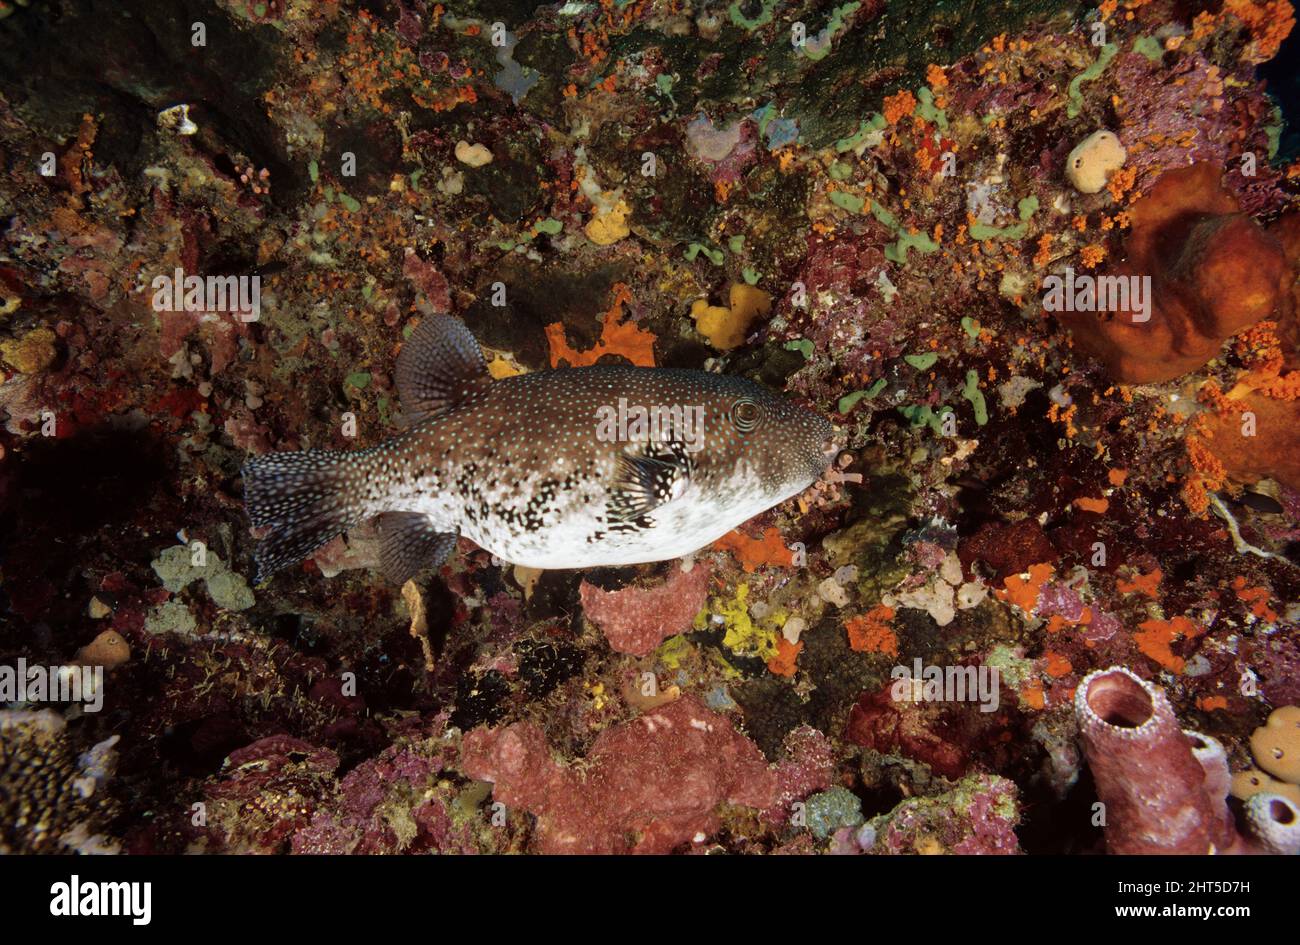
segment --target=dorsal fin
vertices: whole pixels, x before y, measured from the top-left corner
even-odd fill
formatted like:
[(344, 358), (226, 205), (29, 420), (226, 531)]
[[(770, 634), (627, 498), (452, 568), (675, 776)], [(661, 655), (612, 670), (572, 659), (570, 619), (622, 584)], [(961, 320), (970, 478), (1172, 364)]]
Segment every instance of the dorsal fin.
[(473, 393), (486, 387), (491, 381), (482, 353), (475, 339), (459, 319), (443, 315), (433, 315), (425, 317), (404, 344), (397, 358), (395, 369), (395, 381), (404, 414), (414, 423), (457, 405)]

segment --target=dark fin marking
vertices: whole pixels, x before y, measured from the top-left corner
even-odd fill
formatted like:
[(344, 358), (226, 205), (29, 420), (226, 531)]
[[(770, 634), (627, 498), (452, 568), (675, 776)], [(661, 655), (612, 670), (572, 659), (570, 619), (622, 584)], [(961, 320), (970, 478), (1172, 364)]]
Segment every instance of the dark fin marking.
[(608, 517), (611, 524), (627, 527), (653, 527), (653, 522), (648, 519), (651, 513), (677, 498), (689, 483), (691, 467), (684, 450), (678, 443), (653, 444), (642, 452), (621, 454), (618, 459), (618, 471), (608, 508)]
[(355, 486), (360, 477), (356, 454), (343, 451), (310, 450), (265, 454), (248, 459), (242, 468), (245, 508), (254, 527), (269, 527), (273, 530), (259, 543), (253, 554), (258, 568), (255, 583), (259, 584), (274, 573), (301, 561), (358, 522), (362, 516)]
[(403, 584), (421, 570), (441, 565), (454, 549), (457, 538), (455, 534), (439, 532), (433, 526), (428, 516), (421, 513), (401, 512), (380, 513), (377, 518), (380, 540), (380, 556), (383, 573), (392, 583)]
[(432, 315), (424, 318), (403, 345), (395, 364), (395, 382), (401, 401), (402, 410), (412, 424), (455, 406), (491, 383), (482, 352), (473, 336), (460, 320), (446, 315)]

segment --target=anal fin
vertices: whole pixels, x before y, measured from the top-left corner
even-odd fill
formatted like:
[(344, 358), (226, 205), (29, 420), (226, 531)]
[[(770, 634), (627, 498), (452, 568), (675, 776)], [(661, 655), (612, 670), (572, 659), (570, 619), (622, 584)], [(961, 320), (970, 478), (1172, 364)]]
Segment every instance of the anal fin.
[(421, 570), (442, 564), (454, 549), (457, 536), (451, 533), (439, 532), (426, 514), (409, 512), (390, 512), (380, 514), (377, 521), (380, 540), (380, 558), (382, 571), (388, 579), (398, 584), (403, 584)]

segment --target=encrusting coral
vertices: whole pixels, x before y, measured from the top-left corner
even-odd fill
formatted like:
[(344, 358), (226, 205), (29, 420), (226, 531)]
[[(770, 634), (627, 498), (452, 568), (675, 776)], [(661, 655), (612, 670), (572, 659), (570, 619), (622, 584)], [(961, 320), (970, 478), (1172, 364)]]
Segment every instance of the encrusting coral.
[(116, 805), (103, 788), (114, 766), (116, 736), (78, 756), (68, 737), (63, 718), (51, 710), (30, 711), (0, 710), (0, 790), (0, 854), (73, 852), (96, 853), (117, 852), (118, 844), (100, 832), (116, 812)]

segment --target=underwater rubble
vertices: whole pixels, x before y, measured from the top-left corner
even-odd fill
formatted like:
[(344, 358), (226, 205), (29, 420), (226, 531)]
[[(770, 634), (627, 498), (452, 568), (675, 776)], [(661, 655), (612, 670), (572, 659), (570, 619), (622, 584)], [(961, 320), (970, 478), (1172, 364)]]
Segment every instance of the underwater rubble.
[[(1296, 50), (1288, 0), (984, 1), (979, 16), (906, 0), (573, 0), (563, 3), (302, 0), (120, 1), (121, 17), (72, 0), (0, 0), (0, 703), (0, 847), (4, 852), (1048, 854), (1300, 852), (1300, 149), (1268, 70)], [(511, 565), (462, 537), (457, 555), (401, 586), (383, 579), (375, 528), (353, 528), (300, 565), (258, 584), (240, 471), (248, 457), (281, 450), (370, 447), (402, 428), (394, 358), (423, 318), (458, 316), (483, 348), (492, 377), (615, 363), (740, 374), (832, 419), (844, 450), (826, 478), (682, 561), (561, 571)], [(19, 679), (18, 663), (52, 668), (41, 691)], [(77, 700), (59, 698), (69, 680), (96, 680)]]

